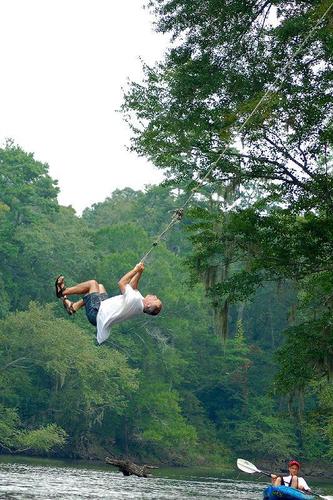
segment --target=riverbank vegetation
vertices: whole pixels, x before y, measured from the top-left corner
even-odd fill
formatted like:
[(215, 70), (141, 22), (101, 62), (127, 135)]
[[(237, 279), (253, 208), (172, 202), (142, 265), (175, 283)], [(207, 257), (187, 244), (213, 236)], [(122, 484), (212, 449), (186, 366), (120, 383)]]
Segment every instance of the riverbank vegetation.
[[(239, 128), (327, 7), (325, 2), (257, 2), (250, 11), (240, 2), (151, 1), (160, 30), (172, 33), (178, 42), (155, 68), (145, 67), (145, 81), (128, 86), (122, 110), (133, 127), (133, 148), (166, 172), (168, 180), (161, 186), (147, 187), (146, 191), (119, 190), (77, 216), (71, 207), (58, 206), (56, 182), (49, 176), (48, 167), (10, 141), (0, 151), (0, 448), (2, 452), (48, 453), (68, 457), (96, 458), (111, 454), (170, 464), (203, 464), (227, 461), (237, 454), (281, 460), (295, 455), (304, 460), (333, 460), (333, 341), (332, 318), (333, 277), (332, 268), (332, 120), (331, 79), (332, 29), (330, 16), (322, 20), (303, 52), (297, 54), (294, 63), (239, 134)], [(83, 310), (70, 319), (54, 296), (54, 278), (62, 272), (69, 284), (96, 277), (112, 295), (117, 293), (117, 280), (138, 261), (171, 218), (173, 211), (188, 201), (188, 187), (197, 189), (183, 217), (148, 258), (141, 293), (156, 292), (165, 304), (159, 318), (142, 318), (115, 326), (107, 343), (97, 347), (94, 330), (85, 318)]]

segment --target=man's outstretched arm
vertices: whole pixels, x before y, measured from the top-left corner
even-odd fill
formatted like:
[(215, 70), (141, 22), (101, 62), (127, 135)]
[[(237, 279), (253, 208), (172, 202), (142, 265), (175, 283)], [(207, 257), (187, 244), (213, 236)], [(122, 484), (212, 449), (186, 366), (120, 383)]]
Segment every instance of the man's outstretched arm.
[(133, 289), (137, 289), (138, 283), (144, 270), (144, 264), (145, 263), (141, 262), (135, 266), (132, 270), (127, 273), (119, 280), (118, 285), (121, 292), (123, 294), (125, 290), (126, 285), (129, 284), (131, 285)]
[(136, 273), (130, 281), (130, 285), (133, 289), (137, 289), (138, 288), (138, 284), (142, 274), (144, 270), (144, 264), (142, 263), (140, 263), (140, 265), (142, 264), (142, 266)]

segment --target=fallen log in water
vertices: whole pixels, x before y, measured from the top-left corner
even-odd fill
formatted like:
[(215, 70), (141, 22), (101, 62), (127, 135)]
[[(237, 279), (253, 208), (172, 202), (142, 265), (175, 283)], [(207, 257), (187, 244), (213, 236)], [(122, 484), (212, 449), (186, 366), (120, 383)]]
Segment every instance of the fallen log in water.
[(145, 465), (138, 465), (128, 460), (124, 460), (106, 457), (105, 462), (109, 464), (117, 467), (123, 474), (125, 476), (135, 475), (139, 477), (148, 477), (152, 474), (149, 474), (149, 470), (158, 468), (157, 466)]

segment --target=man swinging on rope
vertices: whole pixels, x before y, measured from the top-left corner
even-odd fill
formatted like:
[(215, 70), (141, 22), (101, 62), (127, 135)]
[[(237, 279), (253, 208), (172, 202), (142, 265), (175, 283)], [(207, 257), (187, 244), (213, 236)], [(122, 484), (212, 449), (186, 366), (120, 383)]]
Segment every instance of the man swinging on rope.
[[(154, 295), (147, 295), (143, 297), (137, 288), (139, 281), (144, 270), (144, 264), (141, 262), (130, 271), (122, 277), (118, 283), (121, 293), (122, 294), (109, 298), (104, 286), (95, 280), (90, 280), (76, 285), (72, 287), (66, 287), (64, 280), (64, 276), (60, 275), (55, 281), (56, 296), (61, 299), (65, 308), (69, 315), (72, 315), (85, 305), (87, 317), (90, 323), (97, 327), (97, 342), (100, 344), (109, 338), (111, 326), (139, 314), (144, 313), (151, 315), (157, 315), (161, 311), (162, 303), (159, 298)], [(76, 302), (71, 302), (67, 296), (75, 294), (84, 295), (83, 298)]]

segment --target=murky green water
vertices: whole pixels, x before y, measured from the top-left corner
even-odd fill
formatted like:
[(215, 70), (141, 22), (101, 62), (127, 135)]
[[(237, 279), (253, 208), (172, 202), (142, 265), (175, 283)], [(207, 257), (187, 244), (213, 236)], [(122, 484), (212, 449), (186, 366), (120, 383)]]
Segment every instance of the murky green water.
[[(43, 461), (30, 459), (0, 458), (0, 498), (13, 499), (152, 499), (160, 500), (165, 499), (187, 499), (191, 498), (249, 500), (261, 499), (263, 489), (267, 483), (259, 482), (247, 482), (219, 477), (206, 477), (196, 473), (192, 475), (190, 471), (186, 470), (186, 479), (172, 476), (181, 474), (181, 471), (161, 471), (155, 472), (154, 477), (148, 479), (133, 477), (125, 477), (110, 467), (102, 466), (92, 466), (80, 463), (74, 465), (58, 461)], [(156, 477), (162, 474), (170, 477)]]

